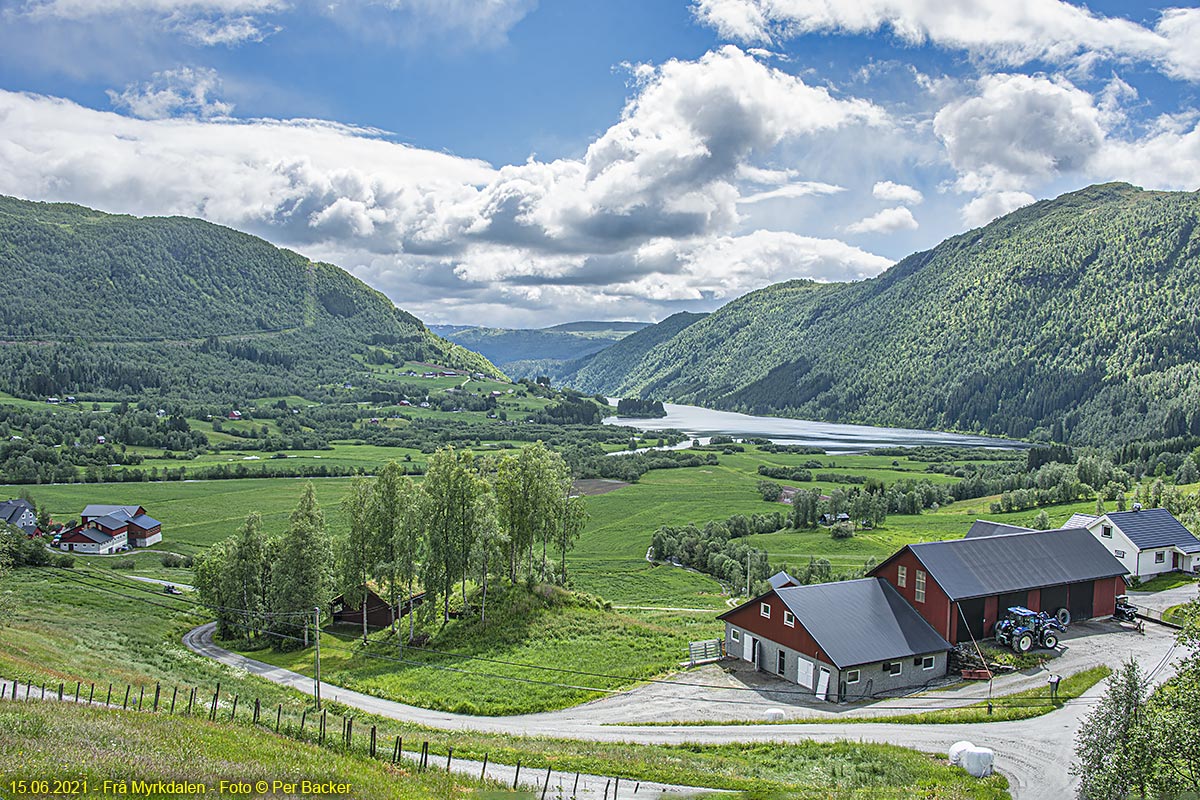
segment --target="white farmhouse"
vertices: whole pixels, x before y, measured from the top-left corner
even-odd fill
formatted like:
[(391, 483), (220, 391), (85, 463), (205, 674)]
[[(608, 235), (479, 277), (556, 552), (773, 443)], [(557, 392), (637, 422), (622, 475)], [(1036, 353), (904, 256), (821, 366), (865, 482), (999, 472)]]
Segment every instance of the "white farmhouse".
[(1194, 572), (1200, 571), (1200, 540), (1190, 532), (1166, 509), (1140, 509), (1136, 507), (1133, 511), (1108, 513), (1100, 516), (1077, 514), (1065, 523), (1064, 528), (1086, 527), (1134, 576), (1144, 580), (1171, 571)]

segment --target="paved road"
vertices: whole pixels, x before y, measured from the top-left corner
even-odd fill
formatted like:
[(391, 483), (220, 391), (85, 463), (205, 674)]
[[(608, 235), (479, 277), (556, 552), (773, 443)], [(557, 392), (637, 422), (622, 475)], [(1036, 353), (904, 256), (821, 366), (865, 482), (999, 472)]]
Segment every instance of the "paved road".
[(1190, 583), (1177, 587), (1157, 592), (1139, 592), (1131, 590), (1126, 592), (1131, 602), (1139, 607), (1156, 611), (1161, 613), (1174, 606), (1196, 600), (1200, 591), (1200, 583)]
[[(1075, 782), (1067, 771), (1073, 756), (1073, 738), (1080, 722), (1103, 691), (1102, 683), (1057, 712), (1028, 720), (980, 725), (910, 725), (883, 723), (838, 723), (685, 727), (652, 727), (621, 725), (612, 713), (597, 713), (597, 709), (613, 707), (608, 699), (561, 711), (506, 717), (477, 717), (430, 710), (371, 696), (322, 682), (322, 696), (382, 716), (444, 730), (470, 730), (493, 733), (650, 744), (718, 743), (858, 740), (895, 744), (944, 755), (951, 744), (964, 739), (996, 751), (996, 766), (1008, 777), (1014, 800), (1062, 800), (1074, 795)], [(250, 659), (217, 646), (212, 642), (213, 622), (192, 630), (184, 638), (184, 644), (195, 652), (311, 695), (313, 678)], [(1154, 678), (1161, 681), (1172, 672), (1169, 666), (1159, 670)], [(1161, 657), (1168, 664), (1171, 652), (1168, 645)], [(1153, 669), (1158, 659), (1142, 662), (1147, 669)]]

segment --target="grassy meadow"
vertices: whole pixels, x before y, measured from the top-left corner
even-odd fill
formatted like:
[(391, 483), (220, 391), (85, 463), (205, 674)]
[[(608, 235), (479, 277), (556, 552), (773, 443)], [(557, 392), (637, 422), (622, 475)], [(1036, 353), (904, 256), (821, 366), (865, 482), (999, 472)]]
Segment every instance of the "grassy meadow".
[[(295, 729), (307, 708), (312, 732), (312, 703), (308, 697), (190, 653), (180, 642), (180, 636), (205, 617), (187, 609), (189, 603), (88, 576), (88, 570), (23, 569), (11, 574), (4, 585), (11, 603), (6, 625), (0, 628), (0, 678), (65, 686), (71, 695), (78, 680), (86, 694), (94, 681), (100, 698), (112, 681), (116, 696), (123, 697), (125, 684), (133, 685), (132, 696), (152, 697), (156, 683), (162, 683), (164, 703), (176, 687), (184, 698), (194, 686), (207, 703), (217, 682), (222, 686), (218, 720), (227, 720), (235, 694), (240, 700), (239, 722), (213, 724), (144, 713), (0, 704), (0, 753), (7, 775), (17, 776), (16, 763), (32, 777), (81, 777), (78, 759), (61, 743), (99, 736), (87, 752), (96, 752), (93, 774), (102, 777), (121, 763), (139, 778), (203, 778), (222, 758), (235, 774), (246, 760), (256, 760), (287, 776), (310, 763), (315, 749), (242, 724), (255, 698), (273, 712), (281, 706), (285, 728)], [(383, 743), (402, 735), (407, 752), (428, 741), (430, 753), (444, 758), (452, 746), (456, 757), (521, 765), (530, 770), (583, 771), (630, 780), (654, 780), (746, 792), (748, 797), (784, 796), (806, 798), (910, 798), (915, 790), (929, 800), (1001, 800), (1009, 796), (1002, 776), (977, 782), (938, 758), (899, 747), (853, 743), (818, 743), (700, 746), (654, 746), (434, 730), (326, 703), (335, 731), (339, 714), (354, 717), (356, 732), (377, 724)], [(390, 771), (348, 756), (336, 758), (321, 750), (329, 779), (345, 770), (362, 770), (361, 797), (375, 797), (376, 776), (391, 777)], [(441, 797), (442, 784), (395, 783), (388, 796)], [(471, 792), (469, 783), (456, 778), (452, 784), (455, 797)]]

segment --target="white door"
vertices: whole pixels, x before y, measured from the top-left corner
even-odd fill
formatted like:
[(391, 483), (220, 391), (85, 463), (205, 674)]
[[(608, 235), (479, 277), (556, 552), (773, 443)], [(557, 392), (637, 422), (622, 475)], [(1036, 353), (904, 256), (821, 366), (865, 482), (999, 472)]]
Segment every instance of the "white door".
[(753, 662), (754, 659), (755, 641), (754, 637), (748, 634), (744, 634), (744, 648), (743, 659), (749, 662)]
[(827, 669), (821, 668), (820, 671), (815, 695), (817, 699), (824, 701), (827, 699), (827, 695), (830, 679), (830, 673)]
[(814, 663), (802, 658), (798, 658), (797, 683), (807, 689), (813, 689), (814, 667)]

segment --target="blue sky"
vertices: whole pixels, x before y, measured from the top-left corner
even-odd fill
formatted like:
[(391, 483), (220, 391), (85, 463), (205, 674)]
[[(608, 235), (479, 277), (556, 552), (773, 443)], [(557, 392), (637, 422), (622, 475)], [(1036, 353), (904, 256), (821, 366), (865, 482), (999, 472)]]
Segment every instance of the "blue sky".
[(34, 199), (77, 202), (118, 213), (199, 215), (341, 265), (428, 321), (538, 327), (583, 318), (659, 319), (677, 310), (707, 310), (769, 283), (787, 279), (856, 280), (876, 274), (901, 257), (1031, 202), (1100, 181), (1124, 180), (1153, 189), (1200, 189), (1200, 10), (1193, 4), (1091, 3), (1087, 8), (1058, 0), (865, 0), (852, 4), (810, 0), (570, 0), (0, 0), (0, 192)]

